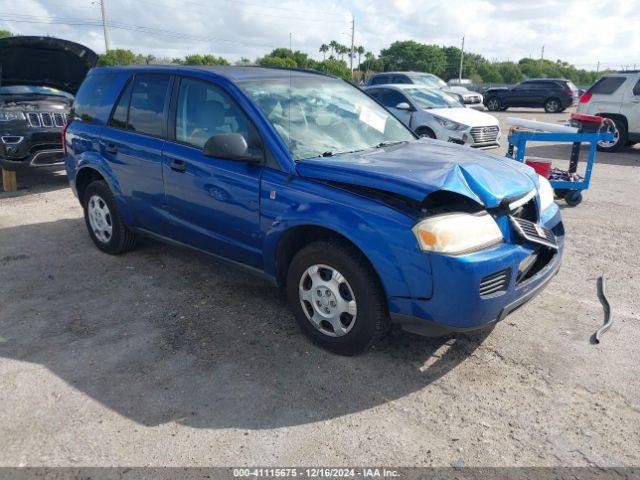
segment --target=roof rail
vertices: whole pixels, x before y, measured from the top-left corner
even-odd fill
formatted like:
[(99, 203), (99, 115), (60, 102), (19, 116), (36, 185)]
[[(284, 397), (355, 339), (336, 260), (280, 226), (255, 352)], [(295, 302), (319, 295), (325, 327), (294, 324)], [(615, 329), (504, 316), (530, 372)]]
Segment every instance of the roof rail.
[(336, 75), (331, 74), (326, 72), (323, 72), (318, 70), (298, 67), (289, 67), (267, 66), (263, 66), (257, 65), (253, 67), (273, 69), (275, 70), (294, 71), (306, 73), (319, 75), (328, 77), (333, 78), (341, 78)]

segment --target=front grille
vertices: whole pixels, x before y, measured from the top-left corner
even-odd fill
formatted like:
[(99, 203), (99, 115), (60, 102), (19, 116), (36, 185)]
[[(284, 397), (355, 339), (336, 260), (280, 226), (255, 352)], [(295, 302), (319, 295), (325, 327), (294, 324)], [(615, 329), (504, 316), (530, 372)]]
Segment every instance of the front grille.
[(520, 236), (526, 240), (538, 244), (544, 245), (554, 249), (558, 249), (557, 239), (553, 231), (539, 224), (520, 218), (509, 216), (510, 220), (513, 226)]
[(509, 283), (511, 269), (505, 269), (483, 278), (480, 283), (479, 292), (480, 296), (483, 297), (489, 296), (506, 291)]
[(48, 128), (59, 127), (63, 127), (67, 120), (67, 115), (64, 113), (54, 112), (56, 113), (46, 112), (27, 112), (27, 118), (28, 122), (31, 127), (44, 127)]
[(470, 133), (473, 138), (475, 143), (487, 143), (496, 142), (499, 132), (499, 127), (494, 125), (494, 126), (475, 127), (471, 128)]

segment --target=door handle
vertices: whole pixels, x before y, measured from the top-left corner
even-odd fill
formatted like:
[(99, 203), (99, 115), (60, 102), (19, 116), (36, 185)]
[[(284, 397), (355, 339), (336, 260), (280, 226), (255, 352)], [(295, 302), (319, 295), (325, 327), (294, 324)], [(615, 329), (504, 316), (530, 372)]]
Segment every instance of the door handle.
[(116, 154), (117, 152), (117, 148), (115, 144), (113, 143), (107, 143), (105, 148), (107, 152), (108, 153), (112, 154)]
[(187, 163), (184, 161), (176, 159), (173, 159), (169, 165), (172, 170), (179, 172), (185, 172), (187, 169)]

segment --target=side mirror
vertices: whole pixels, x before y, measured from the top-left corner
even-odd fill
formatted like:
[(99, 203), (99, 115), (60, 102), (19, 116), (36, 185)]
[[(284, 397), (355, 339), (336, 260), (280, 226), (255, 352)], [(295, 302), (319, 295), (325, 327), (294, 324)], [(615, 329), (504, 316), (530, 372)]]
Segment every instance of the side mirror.
[(249, 147), (245, 139), (241, 134), (235, 133), (228, 133), (226, 134), (214, 135), (207, 140), (203, 148), (203, 153), (205, 156), (224, 159), (244, 162), (254, 164), (262, 162), (263, 158), (263, 153), (257, 148)]
[(395, 108), (399, 110), (411, 111), (412, 109), (411, 105), (409, 103), (405, 102), (401, 102), (396, 105)]

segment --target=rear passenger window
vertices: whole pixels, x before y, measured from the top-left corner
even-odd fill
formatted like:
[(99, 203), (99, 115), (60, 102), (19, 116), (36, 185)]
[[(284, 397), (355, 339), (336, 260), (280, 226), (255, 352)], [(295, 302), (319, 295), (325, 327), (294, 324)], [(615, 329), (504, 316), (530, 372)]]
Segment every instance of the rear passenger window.
[(636, 84), (633, 89), (633, 95), (638, 96), (640, 96), (640, 79)]
[(588, 93), (597, 94), (613, 94), (625, 81), (627, 77), (603, 77), (594, 84), (588, 91)]
[(91, 122), (106, 123), (113, 104), (114, 99), (121, 84), (118, 82), (114, 81), (114, 75), (106, 74), (96, 74), (88, 76), (82, 84), (74, 100), (72, 111), (72, 118), (85, 122)]
[(405, 76), (394, 76), (392, 82), (392, 83), (399, 84), (408, 84), (413, 83)]
[(244, 136), (249, 145), (249, 124), (244, 114), (236, 104), (223, 92), (211, 84), (202, 81), (183, 78), (180, 83), (176, 120), (176, 141), (202, 148), (211, 136), (228, 133), (238, 133)]
[(136, 76), (132, 92), (131, 97), (128, 121), (128, 129), (141, 133), (156, 136), (163, 136), (163, 115), (170, 79), (168, 75), (146, 74)]
[(117, 128), (126, 129), (127, 123), (127, 118), (131, 93), (133, 85), (133, 81), (129, 81), (125, 89), (121, 95), (117, 106), (114, 111), (111, 119), (109, 125)]
[(384, 76), (376, 76), (378, 77), (374, 77), (372, 83), (373, 85), (380, 84), (384, 84), (388, 83), (388, 77)]

